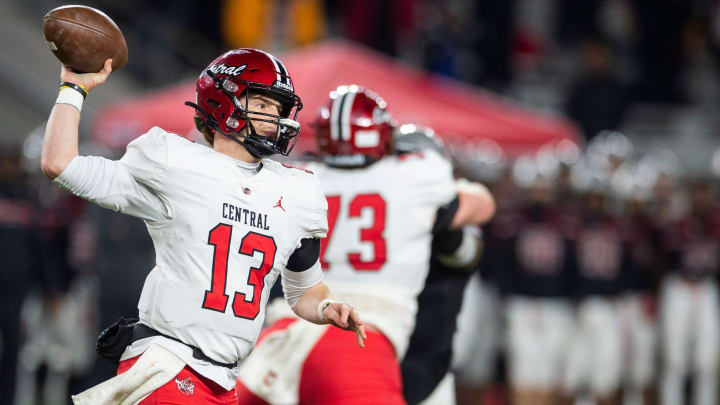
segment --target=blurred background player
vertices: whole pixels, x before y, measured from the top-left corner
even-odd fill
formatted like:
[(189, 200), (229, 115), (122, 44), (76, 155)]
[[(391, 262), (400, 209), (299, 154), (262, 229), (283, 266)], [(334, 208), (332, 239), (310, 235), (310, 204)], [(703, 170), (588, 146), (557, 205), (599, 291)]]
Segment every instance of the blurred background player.
[(23, 145), (13, 144), (3, 140), (0, 144), (0, 251), (5, 258), (0, 278), (0, 390), (4, 403), (23, 405), (37, 403), (52, 405), (67, 403), (68, 386), (75, 386), (94, 358), (92, 347), (96, 327), (91, 312), (95, 303), (90, 284), (78, 269), (78, 257), (71, 257), (78, 226), (77, 218), (84, 204), (81, 200), (50, 185), (38, 175), (36, 162), (28, 162), (24, 155)]
[(42, 235), (42, 245), (38, 257), (42, 265), (41, 290), (31, 282), (27, 287), (32, 288), (21, 309), (22, 327), (20, 331), (24, 338), (20, 351), (22, 361), (17, 371), (18, 383), (15, 403), (19, 405), (41, 403), (48, 405), (62, 405), (67, 403), (69, 393), (79, 391), (82, 376), (89, 370), (96, 356), (94, 349), (98, 320), (94, 313), (97, 303), (96, 280), (88, 274), (86, 266), (90, 258), (84, 253), (92, 250), (92, 242), (88, 243), (87, 222), (81, 219), (87, 206), (85, 201), (61, 190), (42, 179), (34, 179), (45, 182), (42, 204), (43, 209), (37, 219), (43, 222), (37, 226)]
[(660, 298), (660, 311), (663, 371), (660, 383), (660, 401), (664, 405), (684, 403), (685, 380), (688, 375), (692, 377), (692, 404), (715, 404), (717, 400), (717, 374), (720, 334), (720, 309), (718, 299), (717, 277), (720, 266), (720, 218), (714, 190), (708, 182), (698, 179), (691, 184), (689, 190), (689, 208), (686, 214), (664, 228), (661, 236), (668, 274), (664, 281)]
[(0, 274), (0, 366), (0, 394), (5, 402), (12, 403), (15, 391), (19, 350), (21, 346), (21, 310), (23, 302), (31, 288), (39, 284), (43, 267), (41, 261), (43, 257), (39, 211), (26, 177), (21, 169), (21, 155), (15, 148), (4, 145), (0, 150), (0, 247), (5, 263)]
[(493, 197), (482, 188), (473, 192), (455, 190), (450, 163), (432, 149), (398, 155), (394, 154), (393, 124), (385, 101), (372, 92), (355, 85), (338, 87), (320, 112), (314, 127), (320, 163), (306, 166), (320, 178), (328, 200), (328, 220), (330, 229), (323, 243), (321, 258), (325, 271), (325, 278), (338, 298), (354, 300), (368, 328), (367, 346), (360, 350), (340, 340), (332, 330), (296, 322), (282, 302), (270, 307), (268, 319), (277, 319), (242, 367), (238, 386), (239, 404), (249, 404), (269, 402), (274, 404), (321, 403), (364, 404), (369, 403), (404, 404), (399, 360), (405, 355), (417, 312), (416, 300), (428, 273), (432, 235), (449, 230), (460, 230), (463, 226), (482, 223), (492, 216), (494, 209)]
[(454, 336), (451, 369), (455, 382), (457, 401), (458, 405), (478, 404), (488, 395), (492, 395), (492, 388), (495, 381), (498, 355), (498, 341), (501, 330), (500, 317), (501, 307), (495, 279), (491, 274), (493, 268), (489, 267), (488, 260), (492, 259), (493, 254), (487, 254), (488, 250), (493, 248), (482, 240), (482, 254), (478, 268), (472, 270), (463, 293), (462, 306), (457, 318), (457, 329)]
[(581, 194), (582, 204), (572, 234), (573, 297), (576, 302), (575, 315), (568, 361), (564, 374), (564, 388), (571, 397), (579, 397), (586, 392), (600, 405), (619, 405), (623, 358), (623, 339), (620, 316), (620, 298), (624, 290), (629, 256), (616, 218), (610, 213), (603, 184), (593, 184)]
[(510, 397), (513, 404), (553, 404), (557, 402), (569, 343), (572, 323), (571, 286), (571, 222), (559, 207), (554, 184), (548, 179), (541, 176), (536, 176), (524, 182), (526, 188), (525, 197), (518, 206), (499, 213), (484, 233), (484, 238), (498, 248), (492, 252), (499, 263), (504, 263), (505, 269), (499, 276), (501, 290), (506, 297), (505, 311), (507, 326), (507, 371), (510, 388)]
[[(418, 306), (414, 331), (410, 338), (407, 352), (401, 364), (404, 397), (408, 404), (455, 404), (455, 390), (454, 377), (450, 370), (451, 361), (453, 357), (453, 342), (456, 329), (458, 314), (463, 304), (463, 293), (471, 276), (475, 271), (482, 251), (479, 227), (468, 226), (460, 230), (445, 230), (434, 234), (431, 244), (430, 268), (423, 288), (417, 299)], [(407, 123), (396, 130), (395, 149), (398, 155), (409, 153), (422, 153), (427, 149), (432, 149), (450, 161), (451, 157), (442, 142), (431, 129)], [(472, 187), (467, 180), (462, 179), (455, 182), (459, 192), (465, 187)]]
[(649, 189), (631, 189), (630, 193), (624, 196), (622, 212), (619, 216), (618, 222), (623, 236), (624, 250), (628, 256), (628, 261), (624, 294), (620, 307), (620, 314), (626, 348), (626, 357), (623, 363), (624, 398), (632, 403), (651, 405), (656, 403), (657, 399), (654, 382), (658, 365), (657, 358), (657, 296), (660, 277), (659, 270), (660, 266), (657, 229), (648, 211)]

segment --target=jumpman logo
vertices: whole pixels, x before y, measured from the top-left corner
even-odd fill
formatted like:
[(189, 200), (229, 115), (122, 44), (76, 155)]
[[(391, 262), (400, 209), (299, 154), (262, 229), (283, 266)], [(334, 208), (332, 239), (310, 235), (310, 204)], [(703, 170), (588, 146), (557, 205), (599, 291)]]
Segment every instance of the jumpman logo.
[(282, 205), (282, 197), (283, 199), (282, 195), (281, 197), (278, 201), (273, 207), (274, 208), (278, 207), (282, 209), (284, 211), (286, 211)]

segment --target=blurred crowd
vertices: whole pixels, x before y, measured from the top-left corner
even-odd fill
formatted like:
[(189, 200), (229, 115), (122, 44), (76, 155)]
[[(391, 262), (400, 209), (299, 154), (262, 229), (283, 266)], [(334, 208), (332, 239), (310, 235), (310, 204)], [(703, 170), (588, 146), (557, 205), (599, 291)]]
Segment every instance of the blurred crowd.
[[(4, 404), (69, 404), (69, 394), (93, 385), (114, 374), (115, 368), (109, 362), (100, 362), (94, 351), (96, 338), (101, 326), (112, 322), (122, 315), (137, 313), (136, 297), (140, 290), (148, 268), (154, 260), (153, 247), (141, 221), (128, 220), (115, 213), (99, 209), (83, 200), (59, 189), (42, 177), (37, 169), (38, 161), (26, 159), (27, 149), (35, 144), (31, 140), (16, 148), (0, 150), (0, 251), (3, 256), (3, 270), (0, 274), (0, 389)], [(103, 220), (110, 221), (110, 227), (97, 226)]]
[[(717, 200), (720, 154), (700, 173), (683, 172), (684, 163), (668, 149), (639, 153), (620, 131), (632, 102), (717, 104), (720, 38), (720, 2), (708, 0), (464, 1), (393, 0), (342, 1), (298, 0), (228, 0), (220, 2), (120, 2), (107, 0), (85, 2), (108, 11), (127, 32), (133, 55), (126, 71), (140, 83), (159, 86), (194, 73), (224, 47), (249, 46), (283, 49), (341, 35), (427, 69), (568, 114), (580, 125), (588, 142), (580, 147), (569, 143), (549, 145), (533, 154), (507, 159), (500, 145), (487, 143), (454, 150), (458, 175), (487, 183), (497, 200), (498, 214), (484, 229), (484, 253), (476, 279), (469, 286), (460, 323), (455, 367), (461, 403), (500, 403), (510, 397), (520, 403), (528, 398), (586, 396), (612, 401), (626, 387), (625, 397), (651, 402), (660, 397), (675, 399), (689, 391), (697, 398), (716, 398), (720, 319), (716, 280), (720, 262), (720, 227)], [(64, 404), (72, 393), (108, 378), (115, 370), (92, 353), (98, 328), (136, 311), (136, 299), (155, 256), (142, 222), (89, 206), (40, 178), (38, 162), (24, 160), (36, 143), (4, 145), (0, 158), (0, 247), (5, 265), (0, 281), (0, 397), (22, 404)], [(548, 357), (528, 358), (536, 350), (525, 338), (549, 330), (555, 331), (539, 349)], [(549, 82), (538, 97), (521, 89), (534, 76)], [(166, 62), (161, 69), (148, 69), (148, 59)], [(562, 94), (547, 103), (548, 94)]]
[[(477, 167), (478, 159), (455, 162), (460, 175), (481, 180), (489, 185), (497, 201), (498, 213), (483, 229), (484, 251), (479, 268), (479, 280), (469, 283), (455, 347), (455, 374), (461, 388), (459, 403), (477, 403), (477, 397), (492, 398), (500, 387), (508, 387), (507, 395), (515, 403), (556, 403), (574, 398), (591, 398), (601, 403), (656, 403), (717, 403), (720, 306), (717, 295), (720, 246), (717, 177), (683, 175), (680, 164), (671, 151), (660, 151), (642, 156), (633, 153), (632, 143), (621, 133), (605, 131), (594, 138), (583, 153), (569, 145), (556, 144), (506, 163), (490, 158), (496, 164)], [(686, 393), (697, 402), (684, 402)]]
[[(580, 2), (569, 0), (478, 0), (474, 1), (382, 0), (353, 1), (301, 0), (227, 0), (215, 2), (199, 2), (90, 0), (87, 5), (105, 9), (123, 29), (133, 50), (127, 70), (139, 81), (152, 86), (169, 83), (191, 75), (225, 48), (250, 47), (280, 51), (312, 43), (327, 38), (345, 38), (365, 45), (425, 69), (537, 103), (540, 96), (527, 95), (518, 84), (538, 76), (561, 89), (543, 88), (553, 92), (586, 94), (584, 104), (592, 104), (597, 108), (621, 108), (632, 101), (674, 103), (718, 101), (712, 89), (702, 85), (716, 80), (720, 40), (720, 6), (713, 0), (591, 0)], [(50, 0), (36, 0), (25, 4), (49, 7), (55, 3)], [(164, 69), (147, 69), (147, 60), (162, 62)], [(618, 113), (606, 112), (608, 122), (618, 119)], [(588, 91), (604, 94), (601, 99), (589, 96)], [(578, 119), (576, 104), (568, 111)], [(588, 130), (589, 137), (598, 131)]]
[[(41, 380), (47, 382), (49, 399), (63, 393), (74, 378), (85, 373), (94, 360), (92, 336), (97, 328), (97, 305), (93, 298), (97, 291), (89, 280), (89, 253), (93, 251), (93, 244), (87, 233), (91, 228), (83, 220), (85, 205), (83, 201), (51, 188), (35, 174), (30, 174), (23, 166), (28, 163), (17, 150), (3, 149), (1, 153), (0, 182), (0, 236), (4, 267), (0, 277), (1, 323), (0, 330), (2, 361), (0, 368), (0, 387), (4, 400), (12, 399), (15, 391), (18, 401), (23, 396), (34, 396), (36, 383)], [(39, 379), (27, 378), (36, 374)]]

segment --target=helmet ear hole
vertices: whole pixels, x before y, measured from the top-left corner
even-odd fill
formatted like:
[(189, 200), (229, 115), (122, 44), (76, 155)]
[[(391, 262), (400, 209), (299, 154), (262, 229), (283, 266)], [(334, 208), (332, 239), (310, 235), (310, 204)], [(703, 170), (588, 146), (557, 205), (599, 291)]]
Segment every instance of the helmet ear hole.
[(202, 133), (205, 127), (205, 125), (201, 118), (202, 117), (196, 116), (192, 118), (194, 118), (194, 122), (197, 130)]
[(203, 136), (206, 142), (212, 147), (214, 144), (214, 135), (215, 131), (204, 122), (199, 116), (195, 116), (194, 119), (195, 125), (197, 129)]

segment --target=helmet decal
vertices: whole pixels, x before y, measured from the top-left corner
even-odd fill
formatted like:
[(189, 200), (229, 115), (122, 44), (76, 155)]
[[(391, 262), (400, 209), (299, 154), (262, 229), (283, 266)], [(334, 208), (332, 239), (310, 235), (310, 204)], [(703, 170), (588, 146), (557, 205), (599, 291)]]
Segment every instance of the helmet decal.
[(216, 74), (223, 74), (235, 76), (239, 75), (246, 69), (247, 65), (237, 66), (231, 66), (229, 67), (222, 63), (218, 65), (214, 64), (208, 67), (207, 69)]

